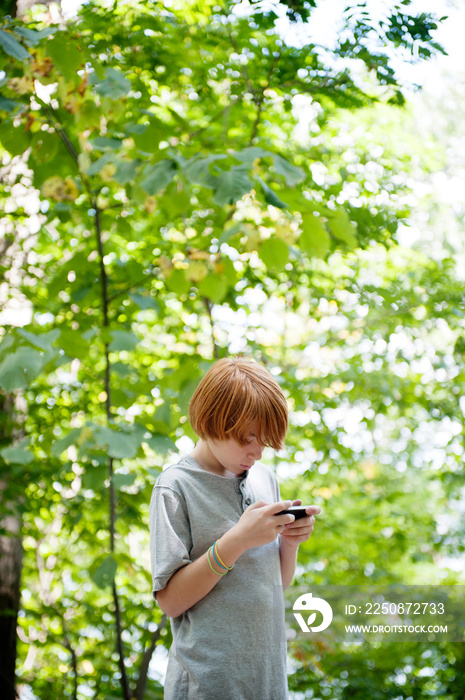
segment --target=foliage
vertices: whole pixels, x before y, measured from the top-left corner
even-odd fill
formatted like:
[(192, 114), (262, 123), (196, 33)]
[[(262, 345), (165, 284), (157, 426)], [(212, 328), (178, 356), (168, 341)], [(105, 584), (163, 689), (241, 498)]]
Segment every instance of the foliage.
[[(170, 631), (151, 598), (147, 546), (147, 516), (152, 482), (171, 453), (193, 436), (184, 416), (194, 387), (213, 359), (239, 350), (260, 358), (280, 379), (294, 411), (286, 459), (300, 475), (282, 489), (327, 505), (319, 534), (302, 553), (302, 566), (320, 582), (437, 579), (434, 562), (438, 552), (462, 553), (460, 532), (437, 535), (436, 514), (459, 495), (461, 446), (451, 437), (443, 467), (429, 464), (419, 441), (438, 424), (455, 431), (459, 414), (456, 386), (463, 375), (463, 301), (450, 264), (399, 251), (394, 244), (399, 222), (410, 215), (403, 172), (411, 155), (359, 134), (354, 123), (364, 114), (376, 122), (404, 100), (390, 60), (395, 51), (421, 59), (440, 49), (433, 40), (434, 18), (408, 16), (405, 1), (377, 24), (362, 5), (347, 7), (340, 39), (331, 55), (310, 41), (297, 46), (283, 38), (274, 25), (283, 6), (254, 3), (245, 17), (231, 4), (173, 2), (165, 7), (142, 1), (84, 5), (77, 19), (61, 27), (5, 19), (0, 32), (2, 83), (0, 139), (4, 149), (3, 191), (4, 235), (2, 273), (11, 300), (18, 299), (24, 316), (5, 330), (0, 348), (0, 385), (4, 392), (22, 394), (27, 403), (24, 439), (0, 450), (8, 475), (4, 501), (23, 499), (24, 570), (19, 678), (39, 697), (162, 697), (159, 683), (146, 669), (155, 644), (169, 646)], [(317, 651), (295, 648), (293, 657), (302, 663), (292, 678), (293, 688), (324, 692), (332, 663)], [(367, 664), (376, 664), (384, 679), (367, 678), (379, 694), (391, 680), (395, 650), (384, 663), (377, 652), (366, 656), (351, 652), (350, 689), (364, 682)], [(293, 27), (305, 28), (315, 3), (288, 2), (286, 13)], [(299, 98), (309, 130), (303, 136), (299, 124)], [(448, 327), (442, 346), (435, 332), (440, 321)], [(354, 432), (343, 417), (353, 411), (359, 418)], [(369, 534), (361, 528), (360, 510), (371, 525)], [(348, 662), (341, 650), (333, 650), (337, 664)], [(425, 348), (430, 361), (427, 370), (420, 364)], [(393, 466), (393, 441), (402, 463)], [(424, 650), (414, 651), (417, 665)]]

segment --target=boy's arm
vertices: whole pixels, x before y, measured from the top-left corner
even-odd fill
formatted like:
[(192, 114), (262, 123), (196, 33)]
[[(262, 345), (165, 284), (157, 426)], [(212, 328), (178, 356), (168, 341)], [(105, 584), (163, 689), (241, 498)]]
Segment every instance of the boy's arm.
[[(315, 520), (314, 516), (322, 511), (318, 506), (312, 506), (305, 509), (308, 517), (300, 519), (286, 525), (280, 539), (280, 555), (282, 582), (283, 587), (287, 588), (293, 580), (297, 561), (297, 556), (299, 544), (309, 539), (313, 531)], [(301, 500), (293, 501), (293, 505), (301, 505)]]
[[(215, 561), (210, 550), (209, 557), (212, 566), (208, 563), (207, 552), (196, 560), (178, 570), (170, 579), (165, 587), (156, 593), (157, 602), (163, 611), (170, 617), (177, 617), (190, 608), (208, 594), (221, 578), (221, 574), (215, 572), (211, 567), (220, 572), (220, 568)], [(228, 566), (232, 566), (246, 549), (238, 537), (233, 527), (217, 541), (217, 550), (220, 554), (221, 560)]]
[(281, 535), (280, 546), (280, 558), (281, 568), (282, 584), (285, 589), (289, 586), (293, 579), (297, 562), (297, 556), (299, 544), (293, 545), (295, 544), (287, 542)]
[[(226, 566), (231, 567), (243, 552), (252, 547), (260, 546), (273, 541), (284, 525), (289, 523), (294, 516), (286, 514), (275, 517), (277, 512), (290, 507), (291, 501), (282, 501), (269, 505), (262, 501), (258, 501), (247, 508), (237, 523), (217, 541), (216, 549), (222, 561)], [(212, 568), (220, 572), (220, 568), (210, 552), (209, 558), (212, 566), (208, 563), (207, 552), (174, 573), (165, 587), (156, 593), (157, 602), (163, 611), (170, 617), (177, 617), (193, 606), (208, 594), (221, 578)]]

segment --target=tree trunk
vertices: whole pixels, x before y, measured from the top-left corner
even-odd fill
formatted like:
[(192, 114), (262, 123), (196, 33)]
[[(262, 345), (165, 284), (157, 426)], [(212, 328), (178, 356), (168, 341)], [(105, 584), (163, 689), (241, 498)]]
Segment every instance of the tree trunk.
[[(16, 630), (20, 599), (20, 585), (22, 562), (22, 542), (21, 538), (22, 520), (19, 499), (15, 502), (5, 497), (8, 484), (8, 475), (5, 469), (5, 474), (0, 480), (0, 687), (2, 691), (2, 700), (13, 700), (17, 698), (15, 687), (16, 645)], [(16, 418), (23, 413), (20, 409), (21, 397), (14, 397), (10, 395), (2, 395), (0, 399), (0, 412), (2, 416), (2, 421), (0, 427), (0, 439), (2, 443), (15, 441), (22, 435)]]
[[(0, 684), (3, 700), (15, 700), (17, 696), (15, 690), (16, 642), (16, 629), (20, 597), (20, 581), (22, 561), (21, 524), (20, 516), (12, 514), (2, 518), (0, 526), (3, 533), (0, 537)], [(5, 482), (0, 487), (0, 491), (4, 490)]]
[(16, 0), (5, 0), (0, 10), (2, 16), (6, 16), (15, 17), (17, 9), (16, 4)]

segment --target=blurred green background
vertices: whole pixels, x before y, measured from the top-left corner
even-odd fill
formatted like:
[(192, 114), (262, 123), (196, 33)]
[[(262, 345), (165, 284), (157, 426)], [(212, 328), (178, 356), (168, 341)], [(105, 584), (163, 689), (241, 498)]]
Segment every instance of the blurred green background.
[[(464, 426), (465, 328), (463, 218), (464, 214), (463, 73), (441, 45), (463, 16), (452, 2), (426, 8), (408, 0), (364, 3), (323, 1), (251, 2), (102, 0), (81, 5), (6, 3), (0, 14), (0, 207), (1, 392), (0, 673), (6, 698), (39, 698), (161, 698), (170, 626), (152, 600), (148, 544), (148, 508), (152, 486), (161, 469), (192, 448), (194, 436), (185, 416), (196, 383), (216, 358), (241, 353), (263, 363), (282, 385), (292, 412), (286, 450), (265, 453), (265, 461), (277, 472), (283, 495), (323, 507), (312, 539), (301, 548), (296, 584), (464, 584)], [(291, 698), (374, 700), (378, 698), (457, 700), (465, 697), (465, 655), (462, 643), (329, 645), (314, 637), (288, 644)]]

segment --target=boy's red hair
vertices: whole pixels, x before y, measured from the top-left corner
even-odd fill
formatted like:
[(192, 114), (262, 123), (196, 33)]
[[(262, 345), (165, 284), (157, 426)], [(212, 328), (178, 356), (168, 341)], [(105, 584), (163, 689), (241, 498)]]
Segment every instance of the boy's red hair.
[(189, 405), (189, 419), (193, 429), (199, 437), (221, 440), (232, 438), (241, 445), (245, 445), (251, 432), (255, 432), (258, 442), (263, 445), (269, 445), (277, 450), (282, 449), (288, 426), (288, 409), (286, 399), (279, 385), (264, 367), (253, 361), (240, 358), (225, 358), (215, 363), (200, 382)]

